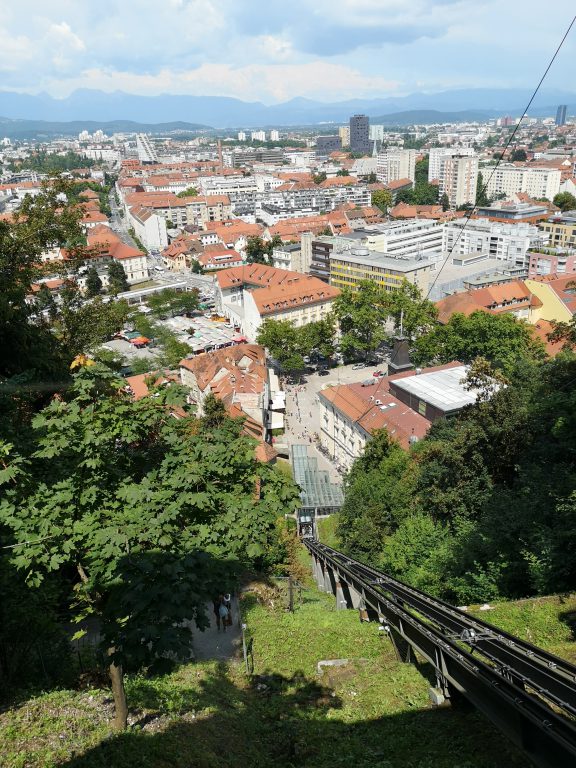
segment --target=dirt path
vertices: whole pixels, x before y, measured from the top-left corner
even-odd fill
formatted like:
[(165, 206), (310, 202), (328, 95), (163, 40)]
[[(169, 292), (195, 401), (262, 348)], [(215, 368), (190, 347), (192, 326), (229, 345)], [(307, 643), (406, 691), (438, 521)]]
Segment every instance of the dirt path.
[(218, 631), (212, 603), (208, 605), (206, 610), (211, 622), (210, 627), (203, 631), (195, 630), (193, 643), (196, 660), (207, 660), (212, 659), (225, 660), (233, 658), (241, 654), (241, 632), (238, 621), (239, 614), (237, 600), (233, 597), (232, 604), (232, 626), (226, 627), (226, 631)]

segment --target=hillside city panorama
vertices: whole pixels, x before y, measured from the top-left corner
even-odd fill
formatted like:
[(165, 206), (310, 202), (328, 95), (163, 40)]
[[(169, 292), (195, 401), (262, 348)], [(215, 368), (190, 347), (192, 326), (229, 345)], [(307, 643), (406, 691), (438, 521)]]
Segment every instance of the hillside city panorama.
[(418, 0), (409, 6), (390, 0), (252, 1), (172, 0), (164, 5), (23, 0), (0, 13), (0, 762), (1, 768), (294, 768), (427, 768), (564, 768), (576, 764), (576, 180), (576, 19), (572, 2), (559, 0), (551, 13), (531, 1)]

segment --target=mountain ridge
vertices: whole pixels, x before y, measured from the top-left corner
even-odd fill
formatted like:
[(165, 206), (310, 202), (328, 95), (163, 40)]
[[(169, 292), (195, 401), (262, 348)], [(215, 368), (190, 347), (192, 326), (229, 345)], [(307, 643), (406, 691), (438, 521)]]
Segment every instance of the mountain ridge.
[[(413, 111), (436, 111), (440, 113), (456, 113), (469, 111), (487, 113), (487, 117), (509, 114), (513, 116), (521, 115), (531, 95), (527, 89), (479, 89), (443, 91), (434, 94), (416, 93), (407, 95), (368, 99), (351, 99), (339, 102), (325, 103), (298, 96), (282, 103), (267, 105), (259, 101), (249, 102), (227, 96), (194, 96), (171, 94), (162, 94), (155, 96), (141, 96), (120, 91), (110, 92), (80, 88), (61, 100), (44, 93), (33, 95), (0, 90), (0, 114), (9, 119), (40, 120), (52, 123), (63, 123), (75, 121), (106, 123), (126, 120), (154, 126), (161, 115), (163, 123), (182, 122), (224, 129), (271, 126), (312, 125), (323, 123), (343, 123), (355, 112), (367, 113), (372, 120)], [(543, 89), (530, 109), (530, 116), (554, 115), (558, 104), (568, 104), (568, 112), (576, 112), (576, 93), (551, 89)]]

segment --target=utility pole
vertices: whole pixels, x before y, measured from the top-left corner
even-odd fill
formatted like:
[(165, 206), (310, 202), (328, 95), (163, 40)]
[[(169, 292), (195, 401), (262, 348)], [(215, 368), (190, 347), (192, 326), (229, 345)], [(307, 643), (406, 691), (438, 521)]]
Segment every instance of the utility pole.
[(293, 578), (290, 573), (288, 580), (289, 596), (289, 609), (291, 613), (294, 613), (294, 591)]

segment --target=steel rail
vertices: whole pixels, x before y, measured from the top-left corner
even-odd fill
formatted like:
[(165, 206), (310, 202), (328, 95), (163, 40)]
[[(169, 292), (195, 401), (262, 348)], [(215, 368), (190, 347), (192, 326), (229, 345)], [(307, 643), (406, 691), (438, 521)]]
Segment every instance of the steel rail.
[(321, 551), (328, 553), (340, 564), (357, 570), (376, 581), (378, 586), (420, 613), (445, 632), (453, 634), (490, 659), (504, 676), (508, 675), (515, 678), (517, 683), (525, 684), (571, 715), (576, 717), (576, 668), (568, 662), (469, 614), (381, 572), (318, 542), (313, 542)]
[[(332, 576), (346, 583), (365, 599), (366, 605), (376, 612), (381, 621), (391, 625), (416, 651), (433, 665), (440, 679), (450, 684), (467, 698), (543, 768), (572, 768), (576, 763), (576, 728), (571, 721), (507, 677), (501, 675), (500, 671), (461, 647), (452, 633), (448, 634), (414, 613), (394, 595), (382, 594), (382, 585), (370, 575), (359, 573), (354, 560), (310, 540), (305, 540), (306, 547), (322, 562), (333, 569)], [(336, 590), (336, 579), (332, 587)]]

